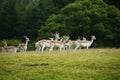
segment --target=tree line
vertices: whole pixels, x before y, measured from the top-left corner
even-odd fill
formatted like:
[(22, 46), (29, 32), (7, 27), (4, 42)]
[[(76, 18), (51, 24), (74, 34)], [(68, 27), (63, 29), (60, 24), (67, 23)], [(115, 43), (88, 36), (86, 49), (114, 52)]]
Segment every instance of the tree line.
[[(119, 0), (0, 0), (0, 40), (9, 39), (19, 39), (23, 36), (26, 35), (32, 39), (35, 40), (44, 39), (42, 38), (47, 39), (51, 36), (50, 32), (58, 32), (62, 34), (60, 35), (69, 35), (71, 40), (72, 39), (77, 39), (77, 37), (83, 37), (83, 36), (90, 40), (90, 35), (95, 35), (97, 39), (94, 45), (96, 47), (120, 47), (120, 11)], [(33, 45), (32, 41), (31, 44)]]
[[(74, 1), (72, 0), (56, 0), (58, 1), (54, 0), (0, 0), (0, 27), (1, 25), (0, 30), (1, 34), (0, 35), (1, 36), (0, 39), (15, 38), (19, 38), (20, 36), (27, 35), (33, 37), (31, 38), (36, 38), (38, 33), (37, 30), (40, 29), (41, 25), (44, 25), (45, 20), (53, 13), (58, 13), (60, 8), (64, 6), (68, 3)], [(66, 3), (63, 3), (64, 2)]]

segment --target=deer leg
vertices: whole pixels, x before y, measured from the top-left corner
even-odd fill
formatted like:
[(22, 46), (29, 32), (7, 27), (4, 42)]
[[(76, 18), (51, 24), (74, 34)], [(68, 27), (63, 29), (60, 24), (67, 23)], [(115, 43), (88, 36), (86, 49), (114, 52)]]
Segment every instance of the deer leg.
[(45, 47), (45, 45), (43, 45), (41, 50), (43, 53), (43, 51)]
[(75, 48), (76, 51), (79, 47), (79, 46), (78, 44)]
[(86, 48), (88, 49), (88, 45)]

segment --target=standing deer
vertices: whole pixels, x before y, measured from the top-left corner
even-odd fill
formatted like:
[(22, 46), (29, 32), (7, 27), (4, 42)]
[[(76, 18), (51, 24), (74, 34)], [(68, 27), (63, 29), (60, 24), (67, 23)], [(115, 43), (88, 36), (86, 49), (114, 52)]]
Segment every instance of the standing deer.
[(76, 44), (75, 50), (76, 50), (80, 47), (81, 43), (82, 42), (86, 41), (86, 38), (84, 36), (81, 41), (80, 38), (76, 41), (75, 42), (75, 46)]
[(19, 44), (19, 47), (18, 45), (20, 52), (26, 52), (28, 45), (29, 40), (30, 41), (28, 37), (26, 36), (23, 37), (26, 39), (26, 42), (21, 44)]
[(40, 41), (36, 42), (35, 45), (36, 51), (41, 51), (42, 45), (39, 44), (41, 44)]
[[(50, 38), (50, 40), (44, 40), (46, 39), (40, 40), (39, 41), (35, 43), (36, 51), (42, 51), (43, 52), (46, 47), (49, 48), (50, 48), (54, 45), (50, 42), (54, 40), (53, 38)], [(52, 34), (55, 38), (56, 42), (59, 38), (60, 40), (59, 33), (56, 32), (54, 35), (52, 32)], [(50, 52), (50, 49), (49, 50)]]
[(92, 44), (95, 39), (96, 39), (95, 36), (91, 36), (91, 40), (90, 41), (86, 40), (80, 41), (80, 49), (82, 47), (86, 47), (88, 49)]
[(43, 52), (45, 48), (50, 48), (52, 44), (51, 45), (51, 40), (42, 40), (38, 41), (35, 45), (36, 49), (36, 51), (42, 51)]
[(70, 50), (72, 47), (76, 47), (78, 42), (80, 41), (80, 40), (79, 36), (77, 40), (70, 40), (64, 45), (66, 45), (66, 49)]
[(59, 48), (60, 52), (62, 49), (65, 49), (65, 45), (68, 40), (69, 40), (69, 36), (63, 36), (60, 41), (56, 40), (51, 41), (51, 42), (53, 45), (50, 49), (51, 52), (55, 46)]

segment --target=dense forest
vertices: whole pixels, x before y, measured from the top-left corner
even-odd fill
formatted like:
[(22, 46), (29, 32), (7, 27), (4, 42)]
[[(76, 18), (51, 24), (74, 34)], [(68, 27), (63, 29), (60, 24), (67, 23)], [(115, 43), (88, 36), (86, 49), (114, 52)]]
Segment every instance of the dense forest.
[(31, 41), (29, 44), (32, 46), (34, 45), (34, 42), (40, 39), (49, 39), (50, 36), (51, 38), (51, 32), (59, 32), (61, 36), (64, 35), (69, 35), (71, 39), (75, 40), (79, 37), (83, 38), (83, 36), (90, 40), (90, 35), (95, 35), (97, 39), (96, 40), (94, 44), (94, 47), (120, 47), (120, 0), (0, 0), (0, 45), (2, 45), (2, 41), (5, 40), (10, 40), (9, 44), (10, 43), (14, 43), (11, 41), (15, 40), (19, 40), (15, 43), (19, 42), (24, 35), (30, 37)]

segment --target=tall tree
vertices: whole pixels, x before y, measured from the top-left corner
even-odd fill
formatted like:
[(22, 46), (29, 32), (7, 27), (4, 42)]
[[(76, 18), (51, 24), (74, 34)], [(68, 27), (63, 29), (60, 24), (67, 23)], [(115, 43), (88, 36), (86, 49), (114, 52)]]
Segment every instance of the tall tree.
[(15, 30), (14, 32), (16, 25), (16, 14), (15, 7), (14, 3), (15, 5), (15, 0), (4, 0), (2, 3), (2, 4), (0, 8), (0, 27), (1, 25), (0, 30), (1, 34), (0, 35), (1, 37), (0, 38), (10, 38), (15, 34)]
[[(48, 34), (52, 31), (57, 31), (61, 33), (61, 34), (65, 34), (70, 35), (71, 39), (77, 39), (78, 36), (82, 37), (85, 36), (88, 40), (91, 35), (95, 35), (97, 37), (96, 44), (94, 45), (99, 46), (113, 46), (120, 47), (120, 42), (119, 40), (120, 36), (117, 34), (120, 34), (120, 27), (119, 29), (120, 23), (120, 12), (116, 7), (107, 5), (106, 3), (101, 0), (77, 0), (73, 3), (71, 3), (66, 6), (62, 8), (59, 14), (54, 14), (49, 17), (46, 22), (45, 26), (42, 27), (39, 31), (39, 37), (43, 38), (51, 36), (49, 35)], [(44, 36), (43, 35), (44, 33)]]
[(49, 16), (53, 13), (55, 13), (59, 12), (59, 9), (67, 4), (73, 0), (68, 1), (70, 0), (55, 1), (53, 0), (0, 0), (0, 27), (1, 25), (0, 30), (1, 34), (0, 35), (1, 36), (0, 39), (11, 38), (20, 37), (24, 35), (27, 35), (33, 37), (31, 38), (36, 38), (38, 33), (37, 34), (38, 29), (42, 26), (40, 25), (44, 25), (44, 23)]

